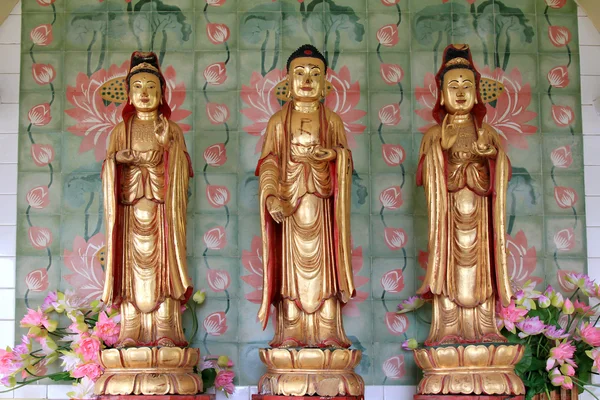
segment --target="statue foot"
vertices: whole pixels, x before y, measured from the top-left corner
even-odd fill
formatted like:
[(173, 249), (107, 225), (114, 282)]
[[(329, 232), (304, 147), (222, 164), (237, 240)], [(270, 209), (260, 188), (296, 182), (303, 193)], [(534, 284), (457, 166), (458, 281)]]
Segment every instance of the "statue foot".
[(136, 347), (138, 344), (134, 339), (130, 338), (126, 338), (116, 343), (115, 347), (121, 349), (119, 348), (132, 347)]
[(157, 340), (157, 346), (162, 347), (177, 347), (174, 341), (168, 338), (164, 337)]
[(493, 333), (489, 333), (491, 334), (486, 334), (483, 339), (482, 342), (487, 343), (505, 343), (509, 341), (503, 336), (499, 334)]

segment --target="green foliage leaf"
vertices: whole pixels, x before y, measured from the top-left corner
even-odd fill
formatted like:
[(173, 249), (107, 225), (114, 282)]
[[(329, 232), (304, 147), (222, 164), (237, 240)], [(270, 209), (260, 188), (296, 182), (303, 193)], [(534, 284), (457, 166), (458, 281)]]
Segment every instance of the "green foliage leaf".
[(49, 375), (47, 376), (53, 381), (60, 382), (71, 381), (75, 381), (76, 379), (71, 377), (69, 372), (60, 372), (62, 373), (57, 373)]
[(202, 380), (203, 382), (203, 386), (204, 390), (205, 390), (214, 386), (214, 384), (217, 374), (216, 369), (212, 368), (208, 368), (201, 371)]
[(426, 7), (415, 15), (414, 20), (414, 35), (418, 42), (423, 45), (430, 45), (437, 41), (441, 40), (444, 33), (446, 34), (449, 39), (452, 34), (452, 27), (453, 23), (452, 16), (451, 3), (444, 3), (446, 4), (435, 5)]

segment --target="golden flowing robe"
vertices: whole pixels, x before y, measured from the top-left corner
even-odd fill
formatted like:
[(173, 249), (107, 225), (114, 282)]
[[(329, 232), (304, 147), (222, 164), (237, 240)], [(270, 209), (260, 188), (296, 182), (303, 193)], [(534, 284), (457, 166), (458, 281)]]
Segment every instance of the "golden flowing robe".
[(429, 244), (428, 266), (425, 279), (417, 293), (433, 299), (433, 316), (430, 334), (425, 344), (430, 346), (445, 343), (468, 343), (505, 340), (500, 336), (495, 323), (495, 303), (498, 299), (504, 307), (510, 303), (512, 292), (507, 267), (505, 237), (506, 227), (505, 203), (507, 186), (511, 171), (509, 160), (503, 150), (497, 133), (489, 125), (483, 124), (483, 141), (494, 146), (498, 152), (495, 157), (483, 157), (474, 153), (472, 146), (477, 140), (476, 127), (472, 124), (456, 132), (456, 141), (445, 151), (441, 144), (441, 126), (435, 126), (426, 133), (421, 144), (419, 165), (417, 173), (417, 185), (424, 185), (428, 208)]
[[(292, 106), (289, 102), (284, 108), (273, 116), (268, 124), (261, 156), (256, 172), (260, 181), (259, 192), (263, 249), (263, 293), (259, 316), (264, 328), (268, 321), (271, 304), (275, 305), (277, 311), (275, 333), (271, 346), (338, 347), (349, 347), (351, 343), (346, 336), (342, 325), (341, 308), (355, 293), (351, 260), (350, 223), (350, 196), (352, 165), (351, 154), (347, 147), (343, 123), (339, 117), (323, 105), (320, 106), (320, 119), (302, 129), (292, 128)], [(267, 210), (266, 201), (272, 195), (281, 200), (286, 217), (280, 225), (276, 223)], [(316, 159), (313, 153), (315, 146), (334, 149), (337, 155), (335, 161), (323, 161)]]
[[(161, 338), (166, 338), (181, 346), (187, 345), (181, 327), (180, 302), (185, 303), (191, 295), (192, 283), (187, 273), (186, 250), (186, 218), (188, 183), (189, 178), (193, 175), (182, 132), (177, 124), (169, 121), (172, 140), (168, 149), (164, 150), (155, 137), (153, 121), (144, 122), (132, 117), (126, 122), (119, 123), (112, 132), (106, 158), (102, 172), (107, 233), (107, 247), (106, 278), (102, 300), (108, 304), (120, 304), (122, 314), (120, 342), (125, 339), (133, 340), (136, 345), (157, 345)], [(121, 164), (116, 162), (115, 156), (118, 150), (130, 149), (140, 160), (133, 164)]]

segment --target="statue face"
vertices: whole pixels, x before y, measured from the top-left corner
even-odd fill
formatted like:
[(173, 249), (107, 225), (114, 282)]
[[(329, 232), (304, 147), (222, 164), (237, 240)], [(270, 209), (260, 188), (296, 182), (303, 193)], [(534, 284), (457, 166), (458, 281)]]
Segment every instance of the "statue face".
[(301, 57), (293, 60), (290, 65), (290, 69), (288, 72), (289, 85), (292, 98), (296, 100), (305, 101), (318, 101), (322, 96), (322, 92), (325, 82), (325, 66), (323, 62), (317, 58), (307, 57)]
[(151, 73), (142, 72), (132, 76), (130, 80), (130, 89), (129, 96), (132, 103), (136, 110), (148, 112), (157, 110), (162, 96), (160, 82), (159, 78)]
[(447, 72), (444, 76), (442, 91), (444, 106), (448, 113), (453, 114), (466, 114), (471, 111), (477, 100), (475, 75), (472, 70), (465, 69), (455, 69)]

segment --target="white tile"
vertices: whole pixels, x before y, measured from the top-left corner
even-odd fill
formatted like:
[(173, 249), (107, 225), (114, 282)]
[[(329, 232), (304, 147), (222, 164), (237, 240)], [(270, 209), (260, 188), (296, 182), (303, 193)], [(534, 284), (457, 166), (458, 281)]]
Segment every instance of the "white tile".
[(600, 97), (600, 76), (581, 76), (581, 94), (582, 104), (591, 105), (595, 99)]
[(7, 346), (14, 347), (15, 343), (15, 321), (0, 321), (0, 348), (6, 348)]
[(258, 393), (257, 386), (251, 386), (250, 389), (250, 395), (255, 394), (257, 394)]
[(0, 195), (0, 209), (3, 212), (0, 212), (0, 225), (16, 225), (17, 213), (17, 208), (16, 210), (17, 202), (17, 195)]
[(600, 197), (592, 196), (594, 197), (586, 196), (585, 200), (586, 214), (586, 226), (593, 227), (600, 227)]
[(53, 400), (61, 400), (70, 398), (65, 394), (73, 390), (72, 385), (48, 385), (47, 392), (47, 398)]
[(416, 386), (384, 386), (384, 395), (383, 399), (388, 400), (408, 399), (412, 399), (416, 391)]
[(0, 307), (0, 320), (10, 320), (15, 321), (15, 289), (0, 289), (0, 304), (2, 304), (2, 307)]
[(0, 257), (12, 257), (16, 256), (16, 226), (0, 226)]
[(0, 164), (6, 163), (11, 164), (16, 164), (18, 161), (18, 133), (7, 133), (5, 134), (0, 134), (0, 149), (3, 149), (0, 153)]
[(0, 279), (0, 288), (15, 288), (16, 276), (16, 257), (0, 257), (0, 275), (3, 279)]
[(600, 45), (600, 34), (592, 22), (590, 18), (586, 17), (578, 17), (579, 25), (579, 40), (580, 46), (591, 45)]
[(588, 258), (600, 258), (600, 227), (587, 227), (587, 240)]
[(18, 389), (14, 390), (14, 399), (45, 399), (47, 396), (47, 385), (38, 385), (32, 384), (34, 385), (28, 385)]
[(2, 54), (2, 61), (0, 64), (0, 73), (20, 73), (20, 44), (0, 44), (0, 54)]
[[(4, 393), (0, 393), (0, 399), (13, 399), (14, 395), (14, 393), (11, 389), (11, 391)], [(1, 385), (0, 385), (0, 391), (8, 390), (9, 389), (5, 387)]]
[(365, 387), (365, 400), (377, 400), (384, 399), (384, 387), (380, 385), (369, 385)]
[(580, 46), (580, 70), (582, 75), (600, 75), (600, 46)]
[(18, 104), (19, 100), (20, 74), (10, 73), (12, 74), (0, 74), (0, 103), (7, 103)]
[(16, 14), (20, 15), (21, 13), (21, 1), (19, 1), (15, 6), (11, 12), (11, 14)]
[[(589, 258), (588, 261), (588, 275), (597, 282), (600, 283), (600, 258)], [(589, 240), (588, 242), (588, 247), (589, 245)]]
[(584, 135), (591, 134), (600, 134), (600, 117), (595, 111), (593, 106), (589, 105), (583, 105), (581, 109), (582, 109), (582, 119), (583, 133)]
[(217, 391), (216, 396), (216, 400), (250, 400), (250, 386), (236, 386), (235, 391), (232, 395), (226, 396), (224, 392), (220, 391)]
[[(0, 104), (0, 133), (18, 133), (18, 120), (19, 104)], [(1, 52), (1, 45), (0, 50)]]
[(19, 44), (21, 41), (21, 15), (9, 15), (6, 19), (0, 26), (0, 44)]
[(18, 169), (17, 164), (0, 164), (0, 194), (17, 194), (17, 181)]
[(583, 138), (584, 164), (585, 165), (600, 165), (600, 135), (584, 135)]
[(585, 192), (586, 196), (600, 196), (600, 166), (584, 166), (585, 180)]

